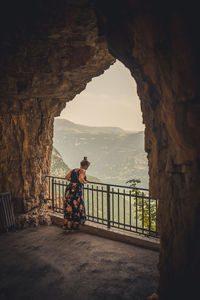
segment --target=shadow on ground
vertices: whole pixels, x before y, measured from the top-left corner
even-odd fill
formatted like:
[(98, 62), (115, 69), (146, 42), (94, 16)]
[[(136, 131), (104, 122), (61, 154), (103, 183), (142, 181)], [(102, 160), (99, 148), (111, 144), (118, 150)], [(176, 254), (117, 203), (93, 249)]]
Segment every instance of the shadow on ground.
[(42, 226), (38, 228), (31, 228), (21, 231), (10, 233), (0, 235), (0, 264), (1, 268), (0, 277), (0, 300), (39, 300), (43, 299), (50, 300), (65, 300), (69, 299), (74, 300), (98, 300), (102, 299), (107, 300), (123, 300), (127, 299), (136, 300), (143, 300), (153, 292), (156, 287), (158, 274), (156, 265), (158, 260), (158, 253), (153, 251), (144, 249), (116, 241), (106, 239), (81, 232), (66, 234), (59, 227), (53, 226)]

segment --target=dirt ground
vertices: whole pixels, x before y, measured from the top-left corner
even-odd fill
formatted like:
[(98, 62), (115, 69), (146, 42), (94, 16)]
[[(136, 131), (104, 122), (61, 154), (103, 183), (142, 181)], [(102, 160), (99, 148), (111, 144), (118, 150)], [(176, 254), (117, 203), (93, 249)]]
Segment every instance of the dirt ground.
[(156, 287), (158, 278), (157, 264), (159, 253), (130, 245), (124, 243), (103, 238), (81, 232), (65, 234), (61, 228), (53, 226), (43, 226), (36, 228), (31, 228), (16, 232), (12, 232), (0, 235), (0, 300), (40, 300), (44, 299), (49, 300), (65, 300), (69, 299), (74, 300), (98, 300), (102, 299), (107, 300), (141, 300), (146, 299), (147, 296), (151, 295)]

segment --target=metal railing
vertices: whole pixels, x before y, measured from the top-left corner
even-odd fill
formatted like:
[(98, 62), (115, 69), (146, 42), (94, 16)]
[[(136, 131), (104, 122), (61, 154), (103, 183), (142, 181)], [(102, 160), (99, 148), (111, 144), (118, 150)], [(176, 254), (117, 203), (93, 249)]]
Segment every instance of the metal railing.
[[(156, 199), (150, 198), (149, 191), (148, 189), (139, 188), (94, 182), (89, 182), (83, 186), (83, 193), (85, 205), (87, 220), (97, 223), (107, 225), (108, 228), (113, 227), (142, 234), (148, 236), (158, 237), (157, 214), (158, 203)], [(59, 213), (63, 213), (63, 207), (65, 191), (67, 184), (66, 179), (58, 177), (47, 176), (48, 184), (48, 195), (46, 199), (50, 208), (54, 211)]]
[(0, 232), (4, 231), (8, 231), (9, 229), (13, 229), (15, 226), (15, 220), (13, 206), (11, 198), (11, 193), (9, 192), (5, 193), (0, 193)]

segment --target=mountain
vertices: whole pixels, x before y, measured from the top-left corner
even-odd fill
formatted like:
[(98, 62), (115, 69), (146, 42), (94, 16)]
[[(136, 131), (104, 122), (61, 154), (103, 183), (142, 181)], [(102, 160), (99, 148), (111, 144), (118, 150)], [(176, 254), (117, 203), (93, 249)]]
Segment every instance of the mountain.
[(78, 124), (77, 124), (65, 119), (55, 119), (55, 122), (54, 127), (55, 129), (55, 125), (60, 130), (68, 131), (69, 130), (74, 132), (89, 133), (114, 133), (112, 132), (119, 133), (123, 133), (127, 132), (125, 131), (119, 127), (94, 127)]
[(124, 185), (129, 179), (136, 178), (140, 178), (141, 182), (140, 186), (148, 188), (148, 165), (146, 153), (144, 151), (144, 132), (129, 132), (117, 127), (93, 127), (76, 124), (64, 119), (56, 119), (54, 123), (54, 145), (62, 155), (64, 162), (72, 168), (79, 167), (80, 162), (85, 155), (91, 163), (89, 170), (92, 174), (103, 182), (108, 183)]
[(52, 176), (61, 177), (65, 177), (70, 170), (70, 168), (66, 165), (62, 158), (62, 157), (55, 147), (53, 147), (52, 154), (51, 162), (51, 166), (50, 175)]
[[(61, 155), (55, 147), (53, 147), (52, 154), (51, 162), (51, 166), (50, 175), (52, 176), (61, 177), (65, 177), (70, 170), (70, 169), (67, 164), (63, 161), (63, 159)], [(97, 178), (93, 176), (89, 175), (87, 175), (87, 180), (94, 182), (99, 182), (101, 181)]]

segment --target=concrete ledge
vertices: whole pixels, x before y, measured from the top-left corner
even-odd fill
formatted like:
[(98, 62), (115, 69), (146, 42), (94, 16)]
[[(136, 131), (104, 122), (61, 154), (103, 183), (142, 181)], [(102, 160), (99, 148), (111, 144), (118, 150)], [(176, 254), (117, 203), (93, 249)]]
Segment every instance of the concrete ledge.
[[(106, 238), (123, 242), (148, 249), (158, 251), (160, 250), (160, 243), (159, 239), (155, 238), (142, 236), (142, 235), (126, 231), (115, 228), (111, 228), (109, 229), (104, 225), (95, 223), (88, 221), (83, 225), (80, 225), (80, 231), (100, 236)], [(64, 220), (62, 214), (56, 213), (51, 213), (49, 214), (52, 220), (52, 223), (56, 225), (63, 226), (64, 224)]]

